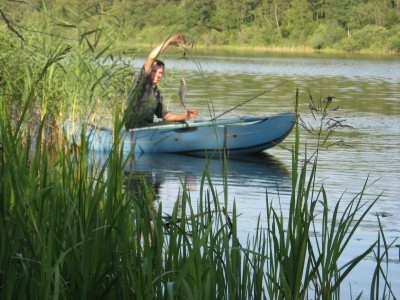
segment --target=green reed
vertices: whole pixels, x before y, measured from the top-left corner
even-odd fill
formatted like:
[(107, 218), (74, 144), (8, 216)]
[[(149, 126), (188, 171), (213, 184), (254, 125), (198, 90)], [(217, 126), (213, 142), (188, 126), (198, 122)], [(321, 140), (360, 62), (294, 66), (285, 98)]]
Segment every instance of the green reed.
[[(213, 185), (206, 167), (202, 180), (200, 198), (195, 208), (184, 181), (181, 195), (177, 195), (176, 204), (170, 216), (164, 216), (161, 203), (158, 209), (153, 208), (154, 192), (144, 180), (123, 172), (128, 162), (123, 158), (117, 135), (111, 152), (105, 157), (105, 162), (96, 162), (88, 148), (85, 131), (68, 149), (62, 148), (56, 150), (54, 157), (49, 157), (46, 150), (47, 140), (37, 142), (35, 151), (31, 152), (30, 142), (15, 135), (15, 128), (5, 119), (0, 122), (2, 148), (1, 155), (1, 226), (0, 287), (4, 300), (28, 296), (65, 299), (74, 298), (160, 298), (227, 299), (272, 298), (302, 299), (309, 297), (327, 299), (339, 299), (339, 288), (344, 279), (359, 262), (376, 248), (376, 242), (342, 267), (337, 263), (355, 231), (376, 200), (369, 203), (362, 201), (363, 191), (340, 213), (340, 200), (331, 213), (325, 191), (316, 187), (317, 163), (312, 164), (311, 174), (307, 172), (308, 162), (299, 168), (299, 128), (296, 126), (296, 141), (293, 153), (293, 188), (289, 216), (283, 216), (267, 198), (267, 227), (259, 221), (254, 237), (250, 236), (244, 246), (238, 239), (237, 225), (240, 220), (233, 202), (232, 211), (227, 210), (227, 202), (221, 208), (219, 192)], [(374, 278), (373, 292), (378, 293), (382, 284), (374, 283), (382, 279), (384, 257), (379, 251), (376, 256), (379, 263)], [(383, 278), (386, 294), (392, 294), (387, 276)], [(226, 181), (223, 198), (227, 198), (230, 183)], [(316, 222), (316, 217), (322, 215), (322, 224)], [(315, 231), (321, 231), (321, 238), (316, 238)], [(116, 120), (114, 128), (121, 128)], [(211, 188), (204, 189), (206, 182)]]

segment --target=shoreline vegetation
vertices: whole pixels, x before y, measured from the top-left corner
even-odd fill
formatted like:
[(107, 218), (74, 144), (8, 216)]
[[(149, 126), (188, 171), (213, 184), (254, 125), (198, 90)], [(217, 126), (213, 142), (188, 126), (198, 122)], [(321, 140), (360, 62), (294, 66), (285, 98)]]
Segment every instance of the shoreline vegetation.
[(28, 3), (21, 1), (10, 1), (9, 5), (0, 5), (0, 27), (2, 31), (7, 31), (23, 41), (29, 41), (30, 35), (41, 34), (50, 39), (57, 39), (72, 43), (90, 39), (94, 45), (100, 35), (107, 36), (105, 46), (110, 42), (123, 46), (134, 47), (142, 45), (158, 43), (163, 38), (175, 33), (183, 32), (188, 39), (188, 45), (195, 45), (199, 49), (219, 49), (241, 51), (267, 51), (287, 53), (351, 53), (385, 55), (400, 55), (400, 1), (368, 0), (321, 1), (305, 0), (292, 0), (276, 1), (242, 0), (238, 1), (224, 0), (206, 0), (118, 1), (92, 0), (82, 3), (78, 0), (71, 0), (66, 5), (64, 0), (47, 1), (35, 0)]
[[(238, 55), (267, 54), (306, 54), (331, 55), (351, 57), (360, 57), (360, 56), (368, 58), (375, 57), (387, 57), (400, 58), (400, 52), (394, 51), (387, 51), (383, 50), (379, 51), (369, 50), (360, 50), (351, 52), (337, 49), (324, 49), (318, 50), (305, 46), (257, 46), (235, 45), (214, 45), (196, 44), (193, 48), (188, 50), (195, 54), (200, 53), (200, 54), (215, 53)], [(154, 44), (128, 42), (120, 47), (124, 48), (135, 49), (139, 52), (145, 53), (150, 49), (154, 48)], [(172, 50), (168, 50), (167, 53), (171, 51)]]
[[(400, 51), (380, 49), (382, 50), (361, 49), (352, 51), (332, 48), (316, 49), (312, 47), (304, 45), (244, 45), (227, 44), (215, 45), (197, 43), (192, 45), (187, 50), (195, 52), (206, 53), (209, 51), (224, 52), (235, 54), (246, 53), (271, 53), (278, 54), (276, 53), (311, 54), (325, 54), (342, 55), (355, 56), (359, 55), (374, 56), (387, 56), (400, 57)], [(144, 42), (140, 39), (137, 41), (133, 41), (129, 39), (124, 42), (118, 44), (121, 49), (137, 49), (141, 51), (147, 51), (157, 45), (156, 43), (148, 43)], [(172, 50), (166, 50), (169, 52)]]
[(206, 46), (207, 45), (197, 45), (197, 49), (203, 51), (207, 51), (208, 49), (215, 50), (220, 50), (238, 52), (262, 52), (285, 53), (304, 53), (333, 54), (352, 54), (357, 55), (357, 54), (380, 55), (389, 55), (400, 56), (400, 52), (394, 51), (385, 51), (361, 50), (349, 52), (349, 51), (342, 50), (330, 48), (318, 50), (308, 46), (256, 46), (234, 45)]

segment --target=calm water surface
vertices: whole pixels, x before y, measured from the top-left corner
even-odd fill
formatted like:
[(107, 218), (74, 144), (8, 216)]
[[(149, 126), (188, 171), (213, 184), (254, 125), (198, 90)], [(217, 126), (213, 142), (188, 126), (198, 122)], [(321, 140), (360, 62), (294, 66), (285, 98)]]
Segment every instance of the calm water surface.
[[(218, 115), (267, 89), (273, 88), (270, 92), (228, 113), (225, 117), (246, 116), (262, 116), (283, 112), (294, 111), (295, 89), (299, 87), (301, 118), (308, 122), (313, 122), (308, 107), (311, 92), (314, 101), (329, 95), (334, 97), (333, 107), (340, 107), (335, 111), (330, 112), (330, 117), (340, 117), (355, 129), (341, 128), (332, 138), (332, 142), (344, 140), (348, 147), (331, 147), (321, 152), (318, 167), (318, 181), (325, 186), (331, 208), (342, 196), (344, 205), (361, 191), (367, 179), (369, 185), (364, 200), (372, 200), (381, 195), (373, 210), (359, 228), (355, 238), (343, 257), (343, 263), (360, 254), (378, 238), (378, 228), (376, 214), (383, 216), (381, 220), (388, 243), (400, 236), (400, 57), (382, 59), (349, 57), (334, 58), (311, 54), (306, 57), (280, 56), (276, 54), (270, 57), (205, 55), (186, 60), (164, 57), (167, 67), (162, 89), (172, 111), (182, 111), (177, 95), (180, 78), (186, 78), (188, 89), (186, 106), (199, 108), (203, 120), (214, 114)], [(275, 208), (286, 214), (289, 208), (289, 198), (291, 186), (291, 152), (278, 146), (259, 156), (230, 161), (228, 168), (229, 187), (228, 191), (229, 209), (236, 200), (238, 214), (238, 228), (244, 242), (248, 235), (254, 234), (258, 216), (266, 225), (265, 201), (267, 192), (270, 200), (276, 203)], [(145, 155), (135, 159), (134, 170), (145, 174), (150, 182), (157, 187), (164, 211), (170, 212), (185, 181), (189, 186), (193, 203), (199, 199), (200, 180), (206, 163), (203, 159), (173, 155), (151, 156)], [(343, 286), (343, 298), (350, 296), (350, 283), (353, 296), (364, 290), (363, 297), (368, 298), (374, 264), (372, 256), (367, 258), (349, 278)], [(390, 250), (389, 273), (396, 295), (400, 298), (400, 273), (399, 250), (393, 246)], [(211, 162), (209, 169), (212, 177), (214, 186), (224, 200), (221, 174), (222, 164), (216, 160)], [(315, 139), (303, 130), (301, 136), (302, 144), (315, 145)], [(291, 134), (281, 146), (291, 148), (295, 137)], [(134, 67), (140, 67), (144, 60), (139, 57), (134, 60)]]

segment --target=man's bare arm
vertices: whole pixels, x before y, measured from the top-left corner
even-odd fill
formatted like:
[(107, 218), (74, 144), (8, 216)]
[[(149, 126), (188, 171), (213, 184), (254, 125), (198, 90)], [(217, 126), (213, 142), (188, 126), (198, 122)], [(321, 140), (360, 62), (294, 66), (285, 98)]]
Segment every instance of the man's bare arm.
[(183, 35), (182, 34), (178, 34), (178, 35), (173, 36), (166, 41), (159, 45), (150, 52), (148, 56), (144, 65), (145, 74), (149, 72), (156, 58), (165, 50), (171, 45), (173, 45), (177, 46), (185, 43), (185, 39)]

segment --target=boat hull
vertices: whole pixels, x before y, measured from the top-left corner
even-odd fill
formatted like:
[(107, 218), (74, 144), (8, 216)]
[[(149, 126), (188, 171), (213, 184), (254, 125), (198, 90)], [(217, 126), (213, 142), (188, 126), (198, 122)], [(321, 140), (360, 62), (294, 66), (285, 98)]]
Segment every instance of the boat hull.
[[(227, 119), (212, 121), (197, 121), (190, 123), (184, 123), (135, 129), (130, 131), (123, 131), (120, 137), (123, 148), (124, 156), (133, 153), (173, 153), (188, 154), (204, 156), (210, 156), (218, 154), (222, 151), (230, 155), (235, 155), (257, 153), (275, 146), (284, 140), (290, 133), (295, 123), (295, 114), (291, 113), (287, 113), (263, 118), (249, 118)], [(90, 148), (96, 151), (111, 151), (114, 138), (112, 130), (104, 128), (100, 129), (93, 127), (89, 132), (89, 142)]]

